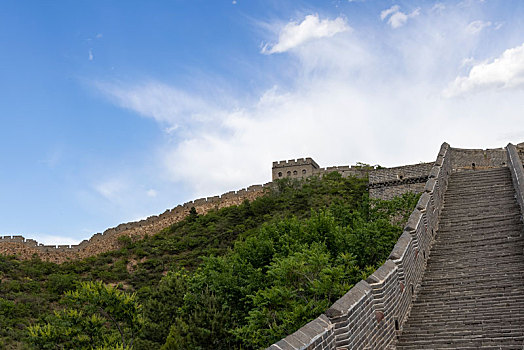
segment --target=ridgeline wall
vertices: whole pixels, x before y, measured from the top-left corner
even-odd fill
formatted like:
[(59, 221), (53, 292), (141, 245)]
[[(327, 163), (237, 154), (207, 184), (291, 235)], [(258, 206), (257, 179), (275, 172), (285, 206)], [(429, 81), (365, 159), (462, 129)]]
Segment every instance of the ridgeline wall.
[(271, 183), (262, 185), (254, 185), (242, 190), (229, 192), (219, 196), (197, 199), (167, 210), (162, 214), (149, 217), (143, 220), (122, 224), (106, 230), (102, 233), (96, 233), (88, 240), (83, 241), (77, 245), (43, 245), (32, 239), (27, 239), (22, 236), (0, 236), (0, 254), (9, 255), (18, 255), (24, 259), (30, 259), (35, 253), (43, 260), (59, 263), (72, 259), (84, 258), (119, 248), (118, 237), (125, 236), (135, 238), (142, 238), (146, 235), (152, 235), (169, 226), (184, 219), (188, 214), (191, 207), (195, 207), (197, 213), (204, 214), (211, 210), (239, 204), (246, 200), (251, 201), (265, 193)]
[[(27, 239), (20, 235), (10, 236), (0, 236), (0, 254), (15, 254), (24, 259), (30, 259), (35, 253), (44, 260), (61, 263), (70, 259), (76, 259), (88, 257), (119, 248), (118, 237), (127, 236), (135, 239), (154, 234), (167, 227), (184, 219), (188, 214), (191, 207), (195, 207), (199, 214), (203, 214), (212, 209), (218, 209), (229, 206), (241, 204), (245, 200), (252, 200), (262, 195), (273, 184), (270, 182), (263, 185), (254, 185), (242, 190), (229, 192), (219, 196), (197, 199), (167, 210), (162, 214), (149, 217), (143, 220), (121, 224), (116, 227), (108, 229), (102, 233), (96, 233), (90, 239), (82, 241), (79, 245), (44, 245), (32, 239)], [(297, 178), (304, 178), (315, 175), (319, 176), (331, 172), (339, 172), (343, 177), (354, 176), (369, 179), (368, 187), (371, 198), (390, 199), (401, 194), (408, 192), (422, 193), (434, 167), (434, 163), (422, 163), (397, 167), (376, 169), (358, 166), (336, 166), (321, 168), (312, 158), (301, 158), (301, 159), (273, 162), (272, 174), (273, 180), (286, 177)], [(458, 171), (467, 169), (505, 166), (508, 162), (505, 149), (477, 150), (449, 148), (449, 161), (453, 170)], [(524, 159), (524, 144), (519, 144), (516, 148), (520, 158)]]
[[(90, 239), (82, 241), (79, 245), (45, 245), (19, 235), (9, 236), (0, 236), (0, 254), (9, 255), (17, 255), (24, 259), (30, 259), (35, 253), (43, 260), (59, 263), (69, 260), (84, 258), (120, 248), (118, 237), (127, 236), (136, 239), (142, 238), (146, 235), (152, 235), (171, 225), (184, 219), (188, 214), (191, 207), (195, 207), (199, 214), (204, 214), (211, 210), (239, 204), (246, 200), (251, 201), (260, 196), (271, 186), (272, 182), (262, 185), (254, 185), (242, 190), (229, 192), (219, 196), (197, 199), (167, 210), (162, 214), (138, 221), (121, 224), (116, 227), (108, 229), (102, 233), (96, 233)], [(392, 168), (368, 169), (357, 166), (336, 166), (321, 168), (310, 158), (273, 162), (273, 179), (279, 178), (278, 173), (283, 171), (285, 175), (279, 177), (303, 178), (333, 172), (339, 172), (343, 177), (356, 176), (361, 178), (369, 177), (369, 188), (370, 196), (374, 198), (390, 199), (395, 196), (410, 191), (421, 193), (433, 163), (423, 163)]]

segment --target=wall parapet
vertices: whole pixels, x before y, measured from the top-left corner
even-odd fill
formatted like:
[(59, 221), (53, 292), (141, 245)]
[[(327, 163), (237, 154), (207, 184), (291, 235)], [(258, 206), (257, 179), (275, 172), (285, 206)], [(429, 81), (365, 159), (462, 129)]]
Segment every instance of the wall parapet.
[(324, 315), (322, 315), (307, 324), (299, 330), (290, 335), (269, 347), (269, 350), (288, 350), (292, 349), (323, 350), (335, 350), (334, 333), (333, 325), (329, 319)]
[(471, 149), (451, 148), (451, 157), (452, 169), (455, 171), (481, 169), (504, 167), (507, 166), (508, 161), (507, 157), (507, 153), (504, 148), (488, 149)]
[[(328, 342), (322, 347), (317, 346), (311, 349), (320, 350), (345, 349), (385, 349), (394, 344), (408, 316), (413, 301), (421, 281), (435, 233), (438, 227), (438, 220), (443, 204), (443, 199), (452, 169), (450, 146), (445, 142), (441, 147), (436, 160), (432, 165), (422, 194), (403, 231), (386, 262), (365, 281), (360, 281), (319, 317), (327, 320), (334, 331), (334, 345)], [(293, 344), (285, 341), (287, 337), (279, 342), (270, 346), (267, 350), (289, 350), (308, 349), (309, 343)], [(303, 334), (305, 325), (293, 334)], [(323, 330), (319, 329), (316, 336), (321, 336)], [(311, 339), (316, 335), (310, 335)], [(279, 345), (284, 343), (286, 347)]]
[(515, 188), (516, 198), (519, 204), (521, 211), (521, 217), (524, 221), (524, 170), (521, 158), (520, 159), (519, 151), (515, 145), (509, 143), (506, 148), (509, 168), (512, 176), (513, 184)]
[(145, 219), (133, 222), (119, 224), (118, 226), (108, 229), (101, 233), (95, 233), (88, 240), (84, 240), (76, 245), (45, 245), (32, 239), (27, 239), (20, 235), (12, 236), (0, 236), (0, 254), (23, 254), (23, 258), (30, 258), (34, 253), (46, 260), (60, 263), (70, 259), (83, 258), (119, 248), (118, 237), (125, 236), (141, 238), (158, 232), (164, 228), (182, 220), (186, 217), (191, 207), (195, 207), (199, 214), (204, 214), (213, 209), (219, 209), (227, 206), (240, 204), (245, 200), (252, 200), (263, 194), (273, 183), (269, 182), (261, 185), (253, 185), (237, 191), (231, 191), (218, 196), (202, 198), (187, 202), (170, 209), (159, 215), (152, 215)]

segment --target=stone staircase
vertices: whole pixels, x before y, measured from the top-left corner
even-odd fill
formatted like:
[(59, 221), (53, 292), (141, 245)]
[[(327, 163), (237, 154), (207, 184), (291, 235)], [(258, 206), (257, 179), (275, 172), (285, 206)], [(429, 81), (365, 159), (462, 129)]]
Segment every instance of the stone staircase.
[(514, 197), (514, 189), (508, 167), (495, 169), (458, 172), (451, 175), (444, 201), (439, 227), (423, 279), (408, 319), (397, 342), (396, 349), (524, 349), (524, 228), (520, 218), (520, 209)]

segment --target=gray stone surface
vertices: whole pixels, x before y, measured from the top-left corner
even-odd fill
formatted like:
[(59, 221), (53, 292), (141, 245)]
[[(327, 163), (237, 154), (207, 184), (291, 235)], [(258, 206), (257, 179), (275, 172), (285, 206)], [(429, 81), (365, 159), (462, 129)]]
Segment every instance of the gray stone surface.
[(520, 206), (521, 212), (521, 216), (524, 220), (524, 170), (521, 157), (519, 155), (519, 149), (512, 144), (508, 144), (506, 148), (508, 153), (508, 165), (511, 172), (513, 183), (515, 189), (516, 195), (517, 200)]
[(422, 282), (407, 322), (404, 327), (395, 349), (522, 349), (524, 342), (524, 249), (523, 227), (518, 205), (515, 199), (513, 185), (508, 167), (481, 171), (466, 171), (453, 174), (450, 180), (436, 237)]
[[(292, 343), (291, 339), (286, 338), (273, 345), (270, 349), (293, 349), (301, 346), (306, 349), (322, 350), (327, 349), (387, 349), (393, 346), (411, 307), (415, 292), (422, 278), (434, 232), (436, 231), (443, 198), (451, 168), (449, 146), (444, 142), (439, 153), (439, 161), (430, 169), (434, 176), (427, 184), (422, 183), (421, 190), (425, 192), (411, 216), (409, 225), (399, 239), (387, 261), (365, 281), (361, 281), (330, 307), (319, 319), (323, 319), (334, 331), (326, 333), (331, 341), (319, 343), (314, 340), (314, 333), (324, 334), (324, 328), (309, 324), (300, 329), (302, 345)], [(400, 188), (398, 180), (392, 188)], [(311, 338), (308, 344), (304, 334)]]

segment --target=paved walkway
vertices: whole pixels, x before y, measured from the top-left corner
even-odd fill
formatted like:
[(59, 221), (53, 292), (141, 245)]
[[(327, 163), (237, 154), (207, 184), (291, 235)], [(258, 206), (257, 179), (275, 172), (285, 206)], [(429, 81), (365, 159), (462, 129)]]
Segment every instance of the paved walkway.
[(514, 196), (514, 190), (508, 168), (459, 172), (451, 175), (440, 220), (440, 224), (418, 295), (397, 345), (397, 350), (412, 349), (524, 349), (524, 228), (520, 219), (520, 211)]

